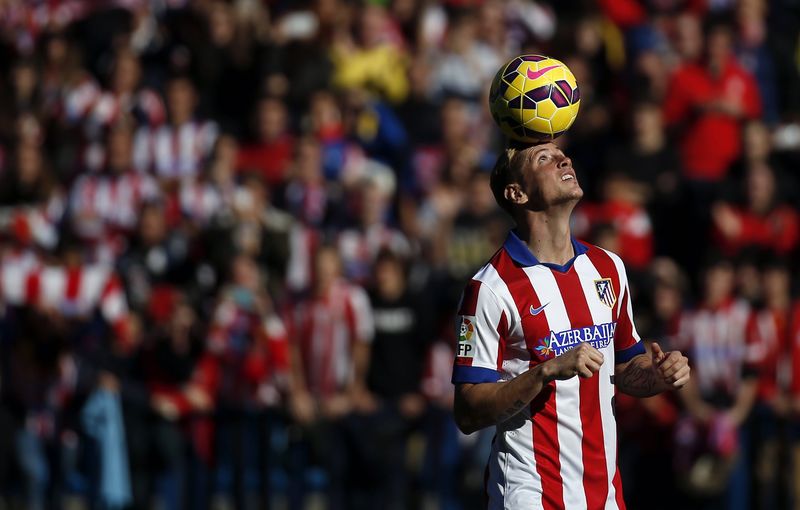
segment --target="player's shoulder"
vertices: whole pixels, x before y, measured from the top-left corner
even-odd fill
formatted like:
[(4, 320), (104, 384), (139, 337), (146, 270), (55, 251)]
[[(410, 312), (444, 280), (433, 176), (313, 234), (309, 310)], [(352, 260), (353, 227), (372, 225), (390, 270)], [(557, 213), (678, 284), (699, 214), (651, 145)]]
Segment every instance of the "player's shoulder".
[(483, 287), (487, 288), (494, 293), (501, 278), (496, 268), (489, 261), (479, 269), (475, 273), (467, 284), (467, 287)]
[(502, 303), (501, 296), (505, 295), (504, 289), (508, 289), (498, 267), (498, 259), (501, 249), (482, 266), (478, 269), (466, 283), (462, 295), (462, 299), (466, 301), (484, 302), (487, 300), (500, 304)]
[(620, 256), (614, 252), (596, 245), (580, 240), (576, 241), (586, 248), (585, 255), (594, 261), (595, 260), (609, 259), (617, 266), (625, 266)]

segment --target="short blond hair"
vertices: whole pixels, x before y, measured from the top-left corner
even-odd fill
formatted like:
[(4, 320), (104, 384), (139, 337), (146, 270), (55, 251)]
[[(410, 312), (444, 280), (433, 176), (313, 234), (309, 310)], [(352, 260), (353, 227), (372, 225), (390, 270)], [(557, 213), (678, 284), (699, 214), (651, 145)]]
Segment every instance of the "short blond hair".
[(519, 148), (513, 147), (509, 147), (499, 155), (491, 173), (490, 180), (490, 186), (496, 201), (500, 207), (508, 213), (513, 216), (512, 204), (505, 198), (504, 190), (510, 184), (517, 183), (521, 183), (522, 177), (522, 169), (528, 157), (527, 151), (532, 147), (525, 147)]

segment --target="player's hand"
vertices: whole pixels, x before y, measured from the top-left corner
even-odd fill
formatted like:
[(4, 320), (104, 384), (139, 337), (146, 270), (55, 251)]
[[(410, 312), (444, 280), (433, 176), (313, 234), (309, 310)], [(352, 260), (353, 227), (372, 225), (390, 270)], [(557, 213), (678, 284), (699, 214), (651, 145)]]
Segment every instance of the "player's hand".
[(598, 371), (603, 363), (604, 357), (602, 353), (588, 343), (580, 343), (579, 345), (567, 352), (543, 364), (546, 369), (544, 373), (546, 382), (554, 380), (565, 380), (577, 376), (588, 378)]
[(653, 342), (651, 346), (652, 356), (652, 362), (665, 387), (677, 389), (681, 388), (687, 384), (690, 378), (690, 367), (688, 362), (688, 358), (678, 351), (663, 352), (658, 343)]

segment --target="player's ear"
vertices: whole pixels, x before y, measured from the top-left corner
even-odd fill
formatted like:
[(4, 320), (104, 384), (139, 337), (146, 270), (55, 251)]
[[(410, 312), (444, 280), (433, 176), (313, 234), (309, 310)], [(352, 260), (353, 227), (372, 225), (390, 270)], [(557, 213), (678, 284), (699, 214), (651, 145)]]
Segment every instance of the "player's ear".
[(517, 183), (513, 183), (507, 185), (504, 190), (504, 197), (509, 203), (519, 205), (526, 203), (528, 200), (527, 194), (522, 190), (521, 186)]

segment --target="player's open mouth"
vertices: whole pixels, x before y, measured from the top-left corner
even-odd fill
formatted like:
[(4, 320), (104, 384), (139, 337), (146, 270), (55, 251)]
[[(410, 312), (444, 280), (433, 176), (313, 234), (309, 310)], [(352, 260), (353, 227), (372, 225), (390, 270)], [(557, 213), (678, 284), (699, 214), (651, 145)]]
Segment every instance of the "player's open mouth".
[(561, 177), (561, 181), (573, 180), (574, 178), (575, 177), (570, 174), (565, 174)]

